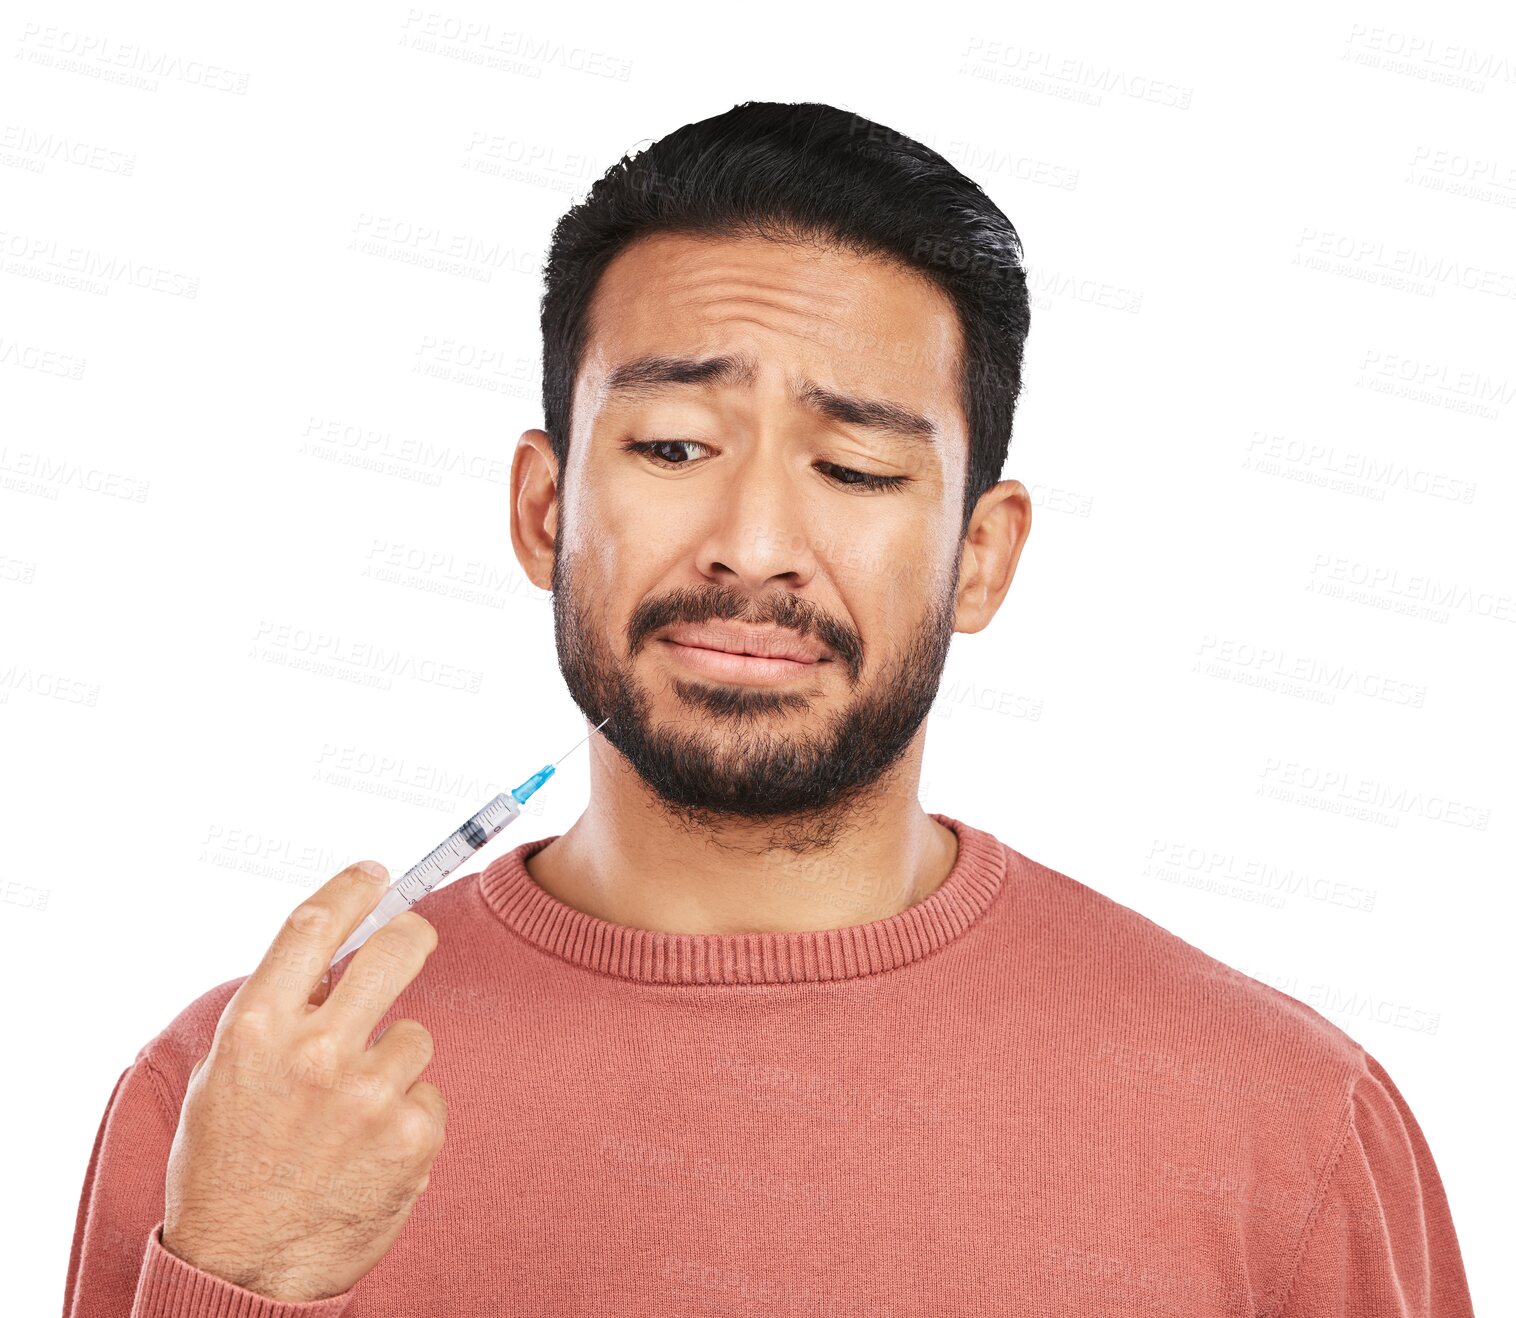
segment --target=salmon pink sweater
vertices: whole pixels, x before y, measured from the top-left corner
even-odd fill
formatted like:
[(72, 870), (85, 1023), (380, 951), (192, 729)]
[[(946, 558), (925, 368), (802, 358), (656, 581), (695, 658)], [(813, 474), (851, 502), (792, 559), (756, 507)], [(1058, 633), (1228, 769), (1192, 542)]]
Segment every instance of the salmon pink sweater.
[[(952, 817), (933, 815), (958, 836), (957, 860), (940, 888), (908, 909), (868, 924), (806, 932), (686, 935), (631, 929), (576, 911), (537, 886), (523, 862), (553, 838), (526, 842), (419, 903), (440, 936), (436, 952), (383, 1018), (416, 1017), (433, 1033), (436, 1053), (425, 1074), (448, 1098), (448, 1131), (426, 1189), (388, 1255), (347, 1292), (307, 1303), (277, 1303), (185, 1263), (162, 1247), (165, 1166), (189, 1075), (241, 978), (206, 992), (145, 1045), (115, 1083), (88, 1162), (67, 1277), (64, 1318), (453, 1318), (577, 1315), (1005, 1315), (1464, 1318), (1472, 1311), (1450, 1209), (1425, 1138), (1386, 1071), (1347, 1035), (1302, 1003), (1229, 968), (1127, 908)], [(304, 1168), (252, 1164), (272, 1192), (301, 1192)]]

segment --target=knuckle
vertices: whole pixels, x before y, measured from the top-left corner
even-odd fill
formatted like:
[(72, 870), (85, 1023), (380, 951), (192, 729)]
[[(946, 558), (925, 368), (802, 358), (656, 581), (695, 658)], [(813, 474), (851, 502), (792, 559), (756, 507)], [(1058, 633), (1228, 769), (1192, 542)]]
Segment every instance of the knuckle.
[(405, 936), (408, 947), (421, 946), (427, 955), (436, 946), (438, 937), (435, 927), (419, 913), (412, 910), (403, 912), (390, 922), (391, 927), (399, 925)]
[(408, 911), (393, 917), (370, 941), (378, 942), (395, 955), (408, 956), (412, 954), (417, 941), (417, 922), (422, 918)]
[(381, 1135), (387, 1137), (390, 1129), (390, 1115), (399, 1105), (403, 1097), (404, 1086), (395, 1076), (380, 1069), (366, 1068), (359, 1073), (360, 1079), (355, 1085), (361, 1092), (378, 1130)]
[(390, 1028), (398, 1032), (401, 1038), (408, 1043), (423, 1046), (430, 1051), (433, 1041), (431, 1033), (424, 1024), (413, 1018), (399, 1018), (392, 1023)]
[(248, 1002), (227, 1011), (222, 1021), (222, 1033), (234, 1042), (254, 1042), (267, 1038), (273, 1026), (273, 1017), (268, 1008), (260, 1003)]
[(438, 1121), (427, 1109), (413, 1102), (401, 1106), (396, 1117), (396, 1133), (403, 1145), (415, 1158), (428, 1160), (435, 1155), (435, 1148), (438, 1143)]
[[(420, 1071), (431, 1059), (434, 1052), (434, 1044), (431, 1034), (418, 1022), (408, 1020), (395, 1023), (401, 1029), (394, 1045), (402, 1055), (408, 1068)], [(396, 1027), (391, 1027), (392, 1034)]]
[(435, 1085), (425, 1081), (419, 1081), (411, 1090), (412, 1097), (427, 1105), (429, 1113), (434, 1120), (438, 1146), (440, 1146), (446, 1123), (448, 1107), (445, 1097)]
[(375, 955), (371, 959), (394, 971), (411, 971), (430, 953), (430, 946), (435, 944), (436, 934), (429, 924), (411, 911), (396, 916), (369, 939), (365, 947), (373, 947)]
[(297, 1050), (298, 1067), (305, 1074), (318, 1076), (335, 1074), (343, 1061), (343, 1051), (337, 1040), (324, 1032), (316, 1032), (302, 1041)]
[(305, 939), (326, 936), (333, 921), (332, 911), (322, 903), (304, 902), (291, 911), (285, 922), (286, 931), (300, 939)]
[(418, 1030), (424, 1031), (416, 1022), (399, 1019), (382, 1028), (375, 1038), (371, 1048), (377, 1058), (386, 1059), (390, 1066), (398, 1065), (402, 1069), (410, 1069), (423, 1059), (423, 1052), (428, 1059), (431, 1051), (429, 1035), (424, 1044), (417, 1036)]
[(371, 937), (360, 950), (358, 955), (362, 956), (366, 953), (363, 978), (355, 982), (377, 994), (385, 993), (390, 982), (409, 970), (412, 960), (402, 936), (387, 934), (387, 927)]

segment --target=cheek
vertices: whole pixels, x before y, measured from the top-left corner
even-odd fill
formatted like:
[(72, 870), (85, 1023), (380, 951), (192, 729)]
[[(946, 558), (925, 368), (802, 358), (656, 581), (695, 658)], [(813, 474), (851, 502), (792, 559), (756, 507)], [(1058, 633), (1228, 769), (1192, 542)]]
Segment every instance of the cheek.
[(922, 577), (925, 569), (913, 552), (893, 536), (875, 532), (835, 537), (820, 566), (836, 593), (836, 599), (825, 607), (856, 633), (863, 647), (862, 681), (867, 684), (889, 670), (900, 650), (912, 640), (926, 605)]
[(850, 597), (866, 602), (866, 611), (879, 622), (905, 625), (919, 615), (941, 574), (942, 544), (923, 531), (919, 517), (893, 525), (887, 518), (877, 515), (836, 527), (824, 554), (827, 566)]
[(601, 624), (620, 622), (622, 614), (655, 591), (678, 547), (677, 537), (651, 514), (649, 505), (607, 489), (607, 482), (601, 482), (592, 494), (573, 500), (567, 520), (567, 551), (573, 563), (580, 596)]

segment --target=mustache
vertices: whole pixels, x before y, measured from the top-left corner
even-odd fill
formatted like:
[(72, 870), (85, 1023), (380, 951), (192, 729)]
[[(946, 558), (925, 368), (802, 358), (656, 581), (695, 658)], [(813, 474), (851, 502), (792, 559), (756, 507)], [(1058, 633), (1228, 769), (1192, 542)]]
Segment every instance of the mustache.
[(861, 639), (849, 628), (844, 627), (805, 600), (783, 592), (754, 597), (728, 586), (682, 588), (639, 605), (628, 621), (628, 655), (634, 657), (652, 634), (677, 623), (696, 624), (709, 621), (734, 621), (754, 625), (772, 625), (819, 639), (856, 675), (862, 662)]

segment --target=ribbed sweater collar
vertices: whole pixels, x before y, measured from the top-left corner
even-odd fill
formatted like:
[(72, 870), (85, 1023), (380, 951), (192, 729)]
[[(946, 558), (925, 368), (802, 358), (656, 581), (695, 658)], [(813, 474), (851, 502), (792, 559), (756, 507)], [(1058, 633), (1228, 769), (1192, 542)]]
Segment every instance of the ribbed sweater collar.
[(670, 933), (624, 926), (575, 910), (540, 887), (527, 870), (525, 861), (557, 839), (559, 834), (526, 842), (493, 860), (481, 873), (478, 885), (489, 908), (510, 928), (536, 947), (575, 965), (621, 979), (658, 984), (770, 984), (847, 979), (893, 971), (919, 960), (961, 935), (988, 906), (1005, 883), (1006, 852), (996, 837), (942, 814), (930, 814), (958, 836), (958, 855), (947, 877), (931, 895), (890, 917), (864, 924), (824, 930), (769, 933), (697, 934)]

